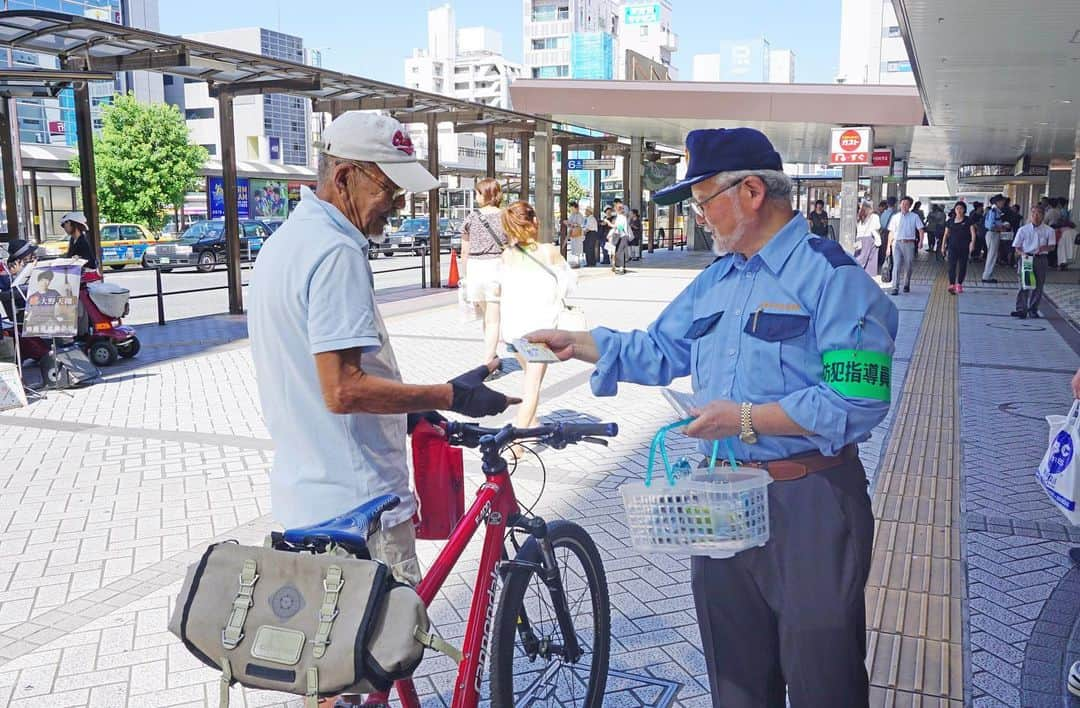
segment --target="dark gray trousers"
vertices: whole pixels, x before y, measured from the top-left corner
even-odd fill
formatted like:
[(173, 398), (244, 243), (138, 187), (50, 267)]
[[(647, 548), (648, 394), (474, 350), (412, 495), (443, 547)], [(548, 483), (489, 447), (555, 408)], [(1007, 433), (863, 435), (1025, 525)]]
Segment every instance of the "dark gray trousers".
[(866, 652), (864, 590), (870, 569), (874, 523), (864, 469), (856, 459), (831, 470), (811, 474), (802, 479), (769, 484), (770, 540), (764, 547), (750, 549), (728, 559), (693, 557), (691, 580), (714, 706), (721, 708), (785, 708), (785, 686), (792, 708), (840, 708), (868, 706), (868, 676), (864, 665)]

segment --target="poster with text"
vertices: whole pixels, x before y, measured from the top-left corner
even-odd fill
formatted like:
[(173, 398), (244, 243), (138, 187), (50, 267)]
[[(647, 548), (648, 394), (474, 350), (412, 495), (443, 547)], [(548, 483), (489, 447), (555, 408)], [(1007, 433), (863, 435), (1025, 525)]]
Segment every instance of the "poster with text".
[[(224, 183), (222, 177), (207, 177), (207, 185), (208, 205), (211, 219), (224, 217), (225, 210), (224, 203)], [(245, 178), (237, 178), (238, 202), (238, 218), (249, 218), (249, 180)]]
[(27, 336), (46, 337), (73, 337), (77, 335), (78, 299), (83, 260), (77, 259), (58, 259), (35, 264), (26, 287), (27, 293), (23, 335)]
[(248, 181), (249, 187), (249, 208), (251, 216), (255, 218), (285, 218), (288, 214), (288, 182), (279, 180), (251, 179)]
[(301, 199), (301, 187), (306, 186), (314, 190), (315, 186), (313, 183), (298, 182), (288, 182), (288, 208), (290, 215), (295, 210)]

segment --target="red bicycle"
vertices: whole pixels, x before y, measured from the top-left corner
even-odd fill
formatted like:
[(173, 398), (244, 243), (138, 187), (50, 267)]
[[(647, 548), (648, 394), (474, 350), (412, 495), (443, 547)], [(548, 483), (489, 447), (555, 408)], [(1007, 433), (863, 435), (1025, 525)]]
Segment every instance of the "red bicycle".
[[(473, 708), (479, 704), (485, 669), (490, 660), (490, 698), (492, 707), (531, 706), (575, 706), (598, 708), (602, 705), (610, 656), (610, 604), (602, 561), (594, 542), (582, 527), (566, 520), (547, 521), (520, 508), (511, 481), (512, 471), (502, 453), (513, 442), (536, 442), (558, 450), (579, 442), (607, 445), (603, 438), (618, 435), (618, 425), (561, 423), (520, 430), (509, 425), (499, 429), (483, 428), (473, 423), (447, 422), (444, 427), (451, 444), (480, 449), (485, 482), (416, 590), (428, 607), (480, 526), (486, 526), (482, 551), (453, 692), (452, 708)], [(351, 532), (319, 525), (283, 533), (289, 543), (303, 544), (309, 539), (331, 537), (359, 557), (368, 558), (366, 545)], [(399, 503), (398, 497), (386, 496), (370, 501), (350, 515), (364, 520), (363, 528), (378, 528), (379, 515)], [(420, 708), (420, 700), (411, 679), (396, 682), (396, 692), (404, 708)], [(370, 702), (389, 697), (371, 695)]]

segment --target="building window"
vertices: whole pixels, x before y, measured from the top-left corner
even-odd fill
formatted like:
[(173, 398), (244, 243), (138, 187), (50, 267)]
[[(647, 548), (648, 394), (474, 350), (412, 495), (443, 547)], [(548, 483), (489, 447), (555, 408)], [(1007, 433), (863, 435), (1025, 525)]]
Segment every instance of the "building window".
[(909, 73), (912, 71), (910, 61), (889, 61), (887, 64), (887, 71), (891, 73)]
[(172, 86), (174, 82), (174, 76), (170, 74), (163, 74), (163, 84), (166, 86)]
[(886, 31), (886, 36), (890, 38), (897, 38), (901, 36), (900, 26), (889, 26)]
[(214, 117), (214, 111), (213, 107), (207, 107), (205, 108), (193, 108), (185, 110), (185, 119), (190, 120), (209, 119)]
[(643, 23), (640, 27), (640, 36), (647, 37), (649, 33), (649, 25)]
[(213, 156), (217, 154), (217, 146), (214, 144), (201, 144), (202, 147), (205, 148), (209, 156)]
[(532, 40), (532, 49), (537, 50), (564, 49), (568, 46), (568, 37), (564, 36), (558, 37), (549, 37)]
[(569, 65), (556, 65), (554, 66), (548, 66), (534, 67), (532, 70), (533, 78), (565, 78), (570, 76)]
[(570, 19), (569, 10), (569, 5), (544, 4), (542, 5), (534, 5), (532, 11), (532, 20), (536, 22), (543, 22), (559, 20), (566, 20)]

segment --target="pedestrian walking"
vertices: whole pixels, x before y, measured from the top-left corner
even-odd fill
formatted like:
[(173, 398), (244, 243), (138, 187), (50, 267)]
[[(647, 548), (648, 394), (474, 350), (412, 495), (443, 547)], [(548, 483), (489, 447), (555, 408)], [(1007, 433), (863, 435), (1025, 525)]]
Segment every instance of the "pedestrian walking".
[(864, 200), (858, 213), (856, 228), (856, 235), (858, 247), (855, 254), (855, 260), (866, 272), (872, 278), (878, 275), (878, 252), (881, 246), (881, 225), (879, 215), (873, 211), (871, 202)]
[(947, 217), (941, 204), (932, 204), (930, 208), (930, 212), (927, 218), (926, 228), (927, 238), (927, 251), (935, 254), (939, 261), (942, 259), (942, 250), (941, 245), (944, 238)]
[(970, 253), (974, 246), (976, 235), (976, 228), (973, 220), (967, 216), (967, 205), (962, 201), (956, 203), (951, 216), (945, 226), (945, 234), (939, 249), (947, 254), (949, 286), (948, 291), (953, 294), (962, 293)]
[(638, 209), (632, 209), (629, 219), (630, 238), (629, 245), (629, 259), (632, 261), (640, 261), (641, 257), (643, 230), (642, 218)]
[(592, 267), (596, 265), (599, 259), (598, 226), (597, 219), (595, 218), (593, 208), (590, 206), (585, 209), (584, 239), (583, 245), (586, 261), (585, 266)]
[(880, 272), (887, 257), (887, 253), (891, 244), (892, 237), (889, 231), (892, 216), (896, 213), (898, 209), (896, 197), (888, 197), (886, 204), (880, 216), (882, 245), (879, 249), (878, 259), (878, 268)]
[(910, 293), (910, 284), (917, 246), (924, 234), (924, 224), (917, 214), (911, 211), (913, 201), (910, 196), (905, 196), (900, 202), (900, 212), (891, 217), (889, 231), (892, 237), (887, 248), (893, 259), (894, 266), (892, 275), (893, 283), (892, 295), (899, 295), (902, 277), (904, 279), (903, 292)]
[(387, 330), (376, 304), (368, 256), (371, 240), (379, 240), (393, 212), (403, 207), (406, 192), (429, 192), (440, 185), (416, 159), (405, 128), (391, 117), (351, 110), (336, 118), (323, 132), (316, 191), (302, 187), (300, 204), (262, 249), (250, 286), (249, 333), (256, 380), (264, 419), (276, 447), (269, 481), (272, 519), (287, 528), (305, 526), (342, 514), (383, 493), (399, 495), (401, 503), (382, 517), (381, 528), (368, 539), (369, 548), (403, 582), (419, 581), (412, 517), (418, 507), (410, 490), (406, 451), (407, 413), (449, 409), (469, 417), (499, 414), (515, 401), (481, 384), (490, 369), (482, 365), (444, 384), (412, 385), (403, 383)]
[(985, 229), (985, 213), (983, 207), (983, 203), (979, 201), (973, 201), (971, 211), (968, 215), (976, 229), (976, 234), (970, 261), (977, 262), (985, 255), (986, 250)]
[(990, 207), (987, 211), (984, 219), (986, 252), (984, 269), (982, 276), (982, 283), (997, 283), (998, 281), (993, 277), (994, 269), (998, 261), (998, 253), (1001, 233), (1010, 230), (1009, 226), (1003, 219), (1001, 205), (1004, 200), (1003, 195), (997, 194), (989, 200)]
[[(1030, 211), (1031, 221), (1019, 229), (1012, 243), (1019, 264), (1018, 271), (1020, 275), (1020, 288), (1017, 295), (1016, 308), (1010, 315), (1023, 319), (1029, 317), (1038, 319), (1041, 315), (1038, 310), (1042, 297), (1049, 265), (1048, 254), (1053, 246), (1055, 238), (1053, 230), (1043, 222), (1045, 214), (1043, 207), (1036, 204)], [(1024, 256), (1032, 258), (1035, 283), (1034, 288), (1024, 288), (1022, 260)]]
[(1010, 245), (1023, 222), (1018, 206), (1011, 204), (1010, 198), (1005, 198), (1003, 204), (1003, 218), (1009, 228), (1000, 233), (1000, 240), (1005, 243), (999, 246), (999, 257), (1001, 264), (1015, 269), (1017, 261), (1016, 251)]
[(492, 178), (484, 178), (477, 182), (475, 190), (478, 209), (467, 216), (462, 227), (461, 270), (462, 282), (459, 286), (465, 288), (465, 299), (479, 307), (483, 323), (484, 350), (482, 362), (487, 363), (496, 357), (500, 331), (501, 255), (507, 244), (507, 238), (503, 230), (501, 220), (502, 189), (498, 181)]
[(625, 205), (620, 201), (616, 199), (615, 208), (615, 216), (612, 222), (612, 230), (609, 234), (609, 241), (612, 245), (612, 272), (625, 275), (631, 237), (629, 227), (629, 220)]
[(813, 208), (808, 217), (811, 233), (817, 236), (824, 238), (828, 236), (829, 217), (827, 213), (824, 209), (825, 204), (823, 200), (818, 200), (814, 203)]
[(569, 213), (567, 223), (568, 252), (570, 256), (569, 263), (574, 267), (581, 267), (584, 251), (584, 231), (585, 217), (579, 209), (579, 204), (575, 199), (569, 202)]
[(598, 226), (598, 239), (601, 258), (600, 265), (611, 265), (611, 252), (608, 247), (611, 230), (613, 228), (615, 215), (613, 207), (610, 206), (605, 208), (603, 215)]
[[(716, 249), (730, 252), (706, 268), (645, 331), (618, 331), (602, 327), (586, 332), (542, 331), (528, 337), (547, 344), (562, 359), (576, 358), (596, 365), (590, 382), (595, 396), (616, 395), (619, 381), (663, 387), (676, 378), (692, 375), (695, 399), (701, 402), (686, 433), (699, 440), (702, 458), (712, 449), (711, 440), (729, 439), (735, 459), (767, 469), (774, 481), (768, 488), (771, 536), (767, 544), (725, 558), (691, 557), (691, 581), (713, 706), (728, 708), (783, 708), (789, 699), (792, 706), (869, 706), (864, 590), (870, 568), (874, 523), (864, 470), (856, 447), (888, 413), (891, 361), (898, 322), (898, 310), (837, 243), (812, 235), (806, 218), (791, 211), (791, 182), (768, 138), (754, 129), (691, 130), (687, 138), (689, 161), (686, 179), (652, 195), (659, 205), (689, 199), (697, 220), (713, 232)], [(881, 362), (869, 380), (855, 364), (854, 353)], [(846, 371), (860, 371), (860, 388), (852, 388)]]
[[(538, 238), (538, 221), (534, 208), (526, 202), (518, 201), (509, 205), (502, 214), (503, 227), (510, 243), (502, 257), (502, 339), (508, 344), (534, 330), (555, 327), (563, 307), (563, 302), (575, 279), (558, 248), (550, 244), (540, 244)], [(518, 409), (515, 424), (519, 427), (535, 427), (538, 423), (536, 417), (541, 385), (547, 368), (546, 364), (526, 361), (521, 353), (514, 353), (525, 373), (521, 405)]]

